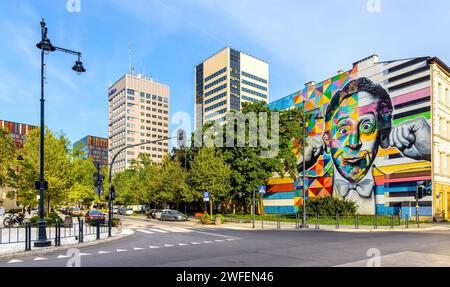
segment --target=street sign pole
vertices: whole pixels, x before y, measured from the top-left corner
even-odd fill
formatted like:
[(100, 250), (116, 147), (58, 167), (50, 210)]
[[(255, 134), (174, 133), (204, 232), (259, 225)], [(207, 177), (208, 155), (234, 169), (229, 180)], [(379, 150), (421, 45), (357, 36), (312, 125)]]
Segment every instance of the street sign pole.
[(253, 216), (253, 228), (255, 228), (255, 192), (253, 189), (253, 202), (252, 206)]

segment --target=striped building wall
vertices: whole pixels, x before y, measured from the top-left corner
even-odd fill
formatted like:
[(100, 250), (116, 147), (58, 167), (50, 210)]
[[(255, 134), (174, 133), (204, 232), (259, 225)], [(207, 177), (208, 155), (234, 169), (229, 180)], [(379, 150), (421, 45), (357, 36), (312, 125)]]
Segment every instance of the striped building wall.
[(91, 158), (95, 162), (100, 162), (104, 166), (108, 165), (108, 139), (99, 137), (91, 136), (89, 135), (76, 142), (73, 146), (75, 147), (81, 144), (84, 146), (80, 149), (84, 152), (85, 158)]
[[(296, 107), (303, 108), (310, 119), (307, 123), (307, 133), (309, 138), (323, 138), (325, 127), (324, 116), (333, 96), (347, 86), (352, 81), (367, 78), (373, 83), (381, 85), (388, 94), (393, 106), (392, 119), (392, 127), (408, 126), (412, 123), (424, 119), (431, 129), (431, 119), (430, 58), (426, 57), (382, 62), (378, 62), (378, 56), (374, 55), (353, 64), (352, 70), (338, 74), (317, 84), (313, 82), (306, 85), (304, 89), (269, 104), (270, 108), (274, 110), (284, 110)], [(380, 148), (372, 165), (371, 172), (373, 176), (374, 187), (372, 195), (375, 202), (374, 213), (381, 215), (398, 214), (414, 216), (416, 203), (414, 198), (418, 183), (425, 180), (428, 185), (432, 178), (432, 167), (430, 159), (406, 157), (395, 145), (387, 148)], [(268, 181), (268, 192), (264, 199), (265, 212), (283, 214), (296, 213), (302, 203), (301, 194), (303, 187), (303, 181), (281, 178), (274, 178)], [(307, 193), (306, 198), (333, 196), (339, 197), (334, 182), (335, 168), (332, 157), (329, 153), (325, 152), (319, 157), (314, 165), (305, 172)], [(427, 196), (419, 201), (419, 211), (421, 215), (428, 216), (433, 215), (433, 196)], [(294, 140), (294, 151), (299, 157), (300, 147), (300, 141)], [(427, 149), (431, 150), (430, 135), (425, 142)], [(359, 110), (367, 108), (359, 103)]]
[(36, 127), (34, 126), (20, 123), (1, 120), (0, 121), (0, 127), (5, 129), (9, 131), (10, 132), (14, 142), (18, 148), (22, 148), (23, 146), (24, 141), (25, 137), (29, 132), (32, 129)]

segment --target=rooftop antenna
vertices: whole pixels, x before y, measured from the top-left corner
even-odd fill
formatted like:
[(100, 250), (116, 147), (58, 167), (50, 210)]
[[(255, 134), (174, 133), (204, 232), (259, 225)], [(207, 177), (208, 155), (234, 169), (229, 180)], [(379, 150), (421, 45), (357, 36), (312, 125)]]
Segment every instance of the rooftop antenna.
[(131, 76), (135, 75), (134, 74), (134, 66), (132, 64), (132, 48), (131, 43), (130, 41), (128, 45), (129, 55), (129, 71)]

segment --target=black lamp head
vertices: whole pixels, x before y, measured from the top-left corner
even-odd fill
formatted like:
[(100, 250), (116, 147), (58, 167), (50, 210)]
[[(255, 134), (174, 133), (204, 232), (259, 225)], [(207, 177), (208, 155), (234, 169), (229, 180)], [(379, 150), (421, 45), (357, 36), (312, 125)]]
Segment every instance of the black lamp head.
[(86, 71), (86, 70), (83, 65), (81, 61), (79, 60), (77, 60), (72, 68), (72, 70), (73, 70), (79, 74), (80, 74)]

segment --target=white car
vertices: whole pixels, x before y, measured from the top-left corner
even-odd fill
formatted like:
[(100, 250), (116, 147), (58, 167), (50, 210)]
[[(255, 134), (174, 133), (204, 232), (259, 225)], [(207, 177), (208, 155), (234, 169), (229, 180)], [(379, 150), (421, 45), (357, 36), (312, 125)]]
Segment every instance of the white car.
[(128, 216), (129, 216), (133, 215), (134, 211), (132, 209), (128, 209), (125, 211), (125, 215)]

